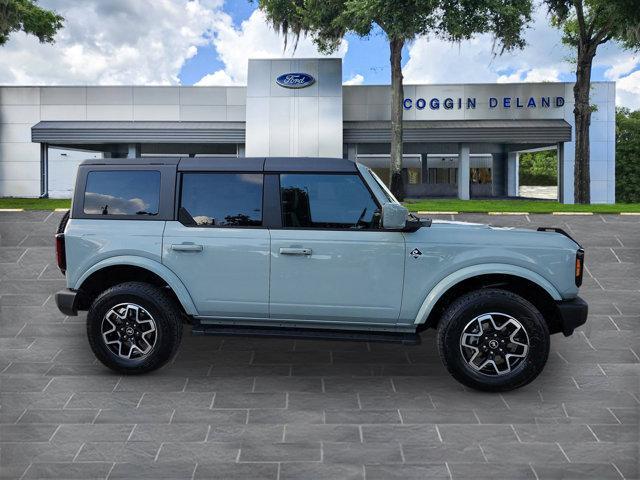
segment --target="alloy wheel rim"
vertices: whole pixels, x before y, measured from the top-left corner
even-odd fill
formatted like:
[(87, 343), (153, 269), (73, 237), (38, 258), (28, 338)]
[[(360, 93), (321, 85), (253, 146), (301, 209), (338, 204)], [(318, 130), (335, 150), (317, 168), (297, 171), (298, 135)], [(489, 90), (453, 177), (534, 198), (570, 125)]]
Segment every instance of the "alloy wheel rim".
[(496, 312), (482, 314), (476, 317), (465, 325), (460, 338), (460, 347), (461, 353), (467, 365), (479, 373), (490, 376), (500, 376), (510, 373), (521, 364), (527, 356), (529, 351), (529, 338), (525, 328), (518, 320), (508, 314)]
[(157, 339), (157, 331), (156, 322), (148, 311), (139, 305), (131, 303), (122, 303), (113, 307), (104, 315), (101, 326), (102, 337), (105, 344), (110, 351), (122, 359), (131, 360), (139, 360), (149, 355), (155, 346)]

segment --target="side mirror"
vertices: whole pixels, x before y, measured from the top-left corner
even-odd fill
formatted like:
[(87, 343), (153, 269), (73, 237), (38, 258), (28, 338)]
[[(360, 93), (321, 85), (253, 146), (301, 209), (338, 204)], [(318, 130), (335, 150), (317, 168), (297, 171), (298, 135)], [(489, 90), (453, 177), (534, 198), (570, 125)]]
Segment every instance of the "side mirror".
[(407, 220), (408, 209), (401, 205), (396, 203), (386, 203), (382, 205), (382, 225), (384, 229), (401, 230), (405, 228)]

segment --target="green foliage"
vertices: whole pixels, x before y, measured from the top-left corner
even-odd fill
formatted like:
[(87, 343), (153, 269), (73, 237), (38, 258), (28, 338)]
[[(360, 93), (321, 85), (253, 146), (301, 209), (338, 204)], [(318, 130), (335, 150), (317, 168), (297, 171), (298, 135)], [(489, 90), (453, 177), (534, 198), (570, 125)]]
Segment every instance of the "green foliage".
[(581, 45), (584, 50), (590, 43), (596, 46), (612, 40), (619, 42), (624, 48), (635, 50), (640, 49), (640, 8), (637, 0), (544, 0), (552, 16), (552, 23), (563, 30), (563, 41), (568, 45), (577, 48)]
[(632, 112), (624, 108), (618, 108), (616, 115), (616, 202), (640, 202), (640, 111), (636, 111)]
[(545, 150), (547, 151), (524, 153), (520, 155), (519, 172), (519, 183), (522, 185), (547, 186), (556, 186), (558, 182), (557, 173), (557, 152), (554, 150)]
[(53, 43), (55, 34), (63, 25), (64, 18), (55, 12), (43, 8), (37, 5), (37, 0), (0, 0), (0, 46), (4, 45), (9, 39), (11, 33), (18, 31), (22, 31), (28, 34), (36, 36), (41, 43)]
[(274, 27), (286, 36), (290, 34), (297, 40), (301, 34), (309, 34), (322, 52), (330, 52), (335, 50), (346, 33), (352, 32), (360, 36), (368, 36), (376, 24), (383, 30), (389, 39), (412, 40), (417, 36), (430, 34), (451, 41), (459, 41), (470, 38), (476, 34), (492, 32), (500, 51), (523, 47), (525, 43), (520, 33), (531, 18), (531, 0), (319, 0), (258, 0), (258, 4)]

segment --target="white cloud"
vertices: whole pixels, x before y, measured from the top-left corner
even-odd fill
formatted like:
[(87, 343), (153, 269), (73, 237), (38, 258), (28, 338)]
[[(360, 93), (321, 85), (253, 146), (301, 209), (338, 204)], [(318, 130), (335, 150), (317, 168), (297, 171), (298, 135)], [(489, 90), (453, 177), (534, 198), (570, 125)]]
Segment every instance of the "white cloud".
[(617, 100), (617, 105), (625, 106), (633, 110), (640, 109), (640, 70), (636, 70), (636, 71), (625, 77), (619, 79), (616, 84)]
[(8, 44), (0, 49), (0, 65), (9, 67), (0, 69), (0, 84), (175, 84), (179, 82), (178, 75), (185, 61), (195, 55), (198, 47), (207, 44), (211, 33), (218, 25), (231, 22), (231, 18), (222, 11), (223, 0), (43, 0), (41, 5), (58, 10), (65, 18), (65, 28), (58, 32), (55, 45), (42, 45), (34, 38), (21, 33), (14, 34)]
[(566, 60), (571, 52), (561, 43), (561, 35), (559, 31), (550, 26), (545, 12), (541, 9), (535, 15), (533, 26), (524, 33), (528, 44), (525, 49), (507, 52), (502, 55), (494, 55), (491, 35), (481, 35), (459, 44), (453, 44), (437, 38), (419, 38), (409, 48), (409, 59), (403, 70), (407, 83), (451, 83), (508, 81), (513, 82), (558, 80), (560, 72), (573, 70), (571, 64)]
[(522, 69), (507, 75), (501, 75), (496, 79), (497, 83), (540, 82), (555, 82), (560, 81), (560, 71), (555, 68), (533, 68), (531, 69)]
[[(249, 58), (312, 57), (322, 56), (309, 38), (301, 37), (295, 52), (292, 47), (292, 38), (286, 51), (283, 51), (284, 43), (284, 38), (271, 28), (261, 11), (255, 10), (247, 20), (242, 22), (239, 28), (235, 27), (231, 21), (218, 23), (212, 41), (220, 59), (226, 67), (206, 75), (195, 84), (205, 85), (246, 84), (247, 78), (247, 62)], [(331, 57), (344, 57), (348, 48), (348, 42), (344, 39), (339, 48)]]
[(344, 84), (342, 85), (362, 85), (364, 81), (364, 76), (360, 74), (356, 74), (351, 78), (342, 83)]

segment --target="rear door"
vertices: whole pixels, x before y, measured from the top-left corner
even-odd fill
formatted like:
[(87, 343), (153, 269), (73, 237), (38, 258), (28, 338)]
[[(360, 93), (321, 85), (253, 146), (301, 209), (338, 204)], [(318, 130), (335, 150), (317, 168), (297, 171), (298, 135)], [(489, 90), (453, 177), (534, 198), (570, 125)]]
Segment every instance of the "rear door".
[(270, 239), (269, 230), (263, 227), (263, 173), (203, 172), (190, 171), (181, 173), (179, 194), (178, 221), (167, 222), (163, 240), (163, 263), (180, 277), (190, 294), (200, 315), (221, 318), (268, 318), (269, 272), (269, 253)]
[(380, 228), (380, 206), (357, 173), (283, 173), (279, 175), (282, 216), (282, 228), (271, 229), (271, 256), (270, 315), (272, 320), (280, 319), (337, 323), (362, 323), (395, 324), (400, 311), (403, 283), (405, 242), (401, 232), (387, 231)]

